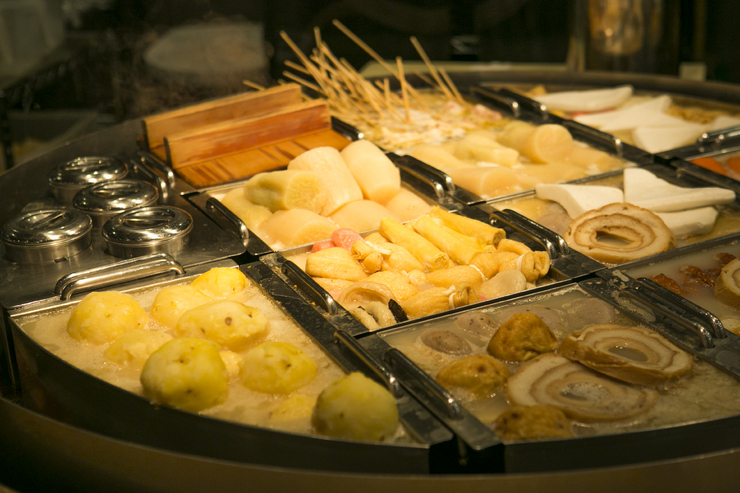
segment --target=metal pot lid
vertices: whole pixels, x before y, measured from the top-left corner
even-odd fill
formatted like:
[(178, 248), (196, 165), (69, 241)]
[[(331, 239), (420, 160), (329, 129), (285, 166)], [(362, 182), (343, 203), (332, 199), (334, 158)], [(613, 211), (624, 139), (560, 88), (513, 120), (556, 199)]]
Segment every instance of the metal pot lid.
[(46, 209), (25, 213), (7, 222), (2, 230), (2, 239), (6, 244), (24, 247), (40, 247), (56, 245), (74, 241), (90, 232), (92, 228), (92, 221), (90, 217), (80, 211), (55, 209)]
[(148, 206), (134, 209), (118, 214), (106, 222), (102, 229), (102, 234), (106, 241), (124, 245), (158, 244), (188, 235), (193, 226), (193, 220), (190, 214), (183, 210), (172, 206)]
[(127, 210), (151, 205), (155, 203), (159, 196), (158, 189), (151, 184), (141, 180), (126, 179), (122, 180), (110, 180), (87, 187), (78, 192), (73, 199), (73, 206), (77, 209), (84, 212), (94, 214), (117, 212), (122, 212)]
[(125, 162), (113, 157), (86, 156), (77, 158), (57, 166), (49, 172), (48, 176), (49, 182), (52, 186), (63, 187), (76, 187), (92, 185), (103, 181), (123, 178), (128, 173), (128, 167)]

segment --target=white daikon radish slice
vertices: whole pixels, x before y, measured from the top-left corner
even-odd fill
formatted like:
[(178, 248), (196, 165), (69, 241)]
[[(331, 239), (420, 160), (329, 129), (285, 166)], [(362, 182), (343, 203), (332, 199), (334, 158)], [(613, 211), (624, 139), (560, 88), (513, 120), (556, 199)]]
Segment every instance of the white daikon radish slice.
[(575, 218), (590, 210), (598, 209), (608, 204), (616, 202), (623, 202), (623, 191), (615, 187), (557, 184), (541, 184), (536, 186), (536, 194), (538, 198), (552, 200), (560, 204), (566, 211), (571, 218)]
[(526, 189), (521, 185), (520, 176), (509, 168), (503, 167), (468, 167), (448, 171), (455, 184), (470, 191), (479, 196), (485, 198), (489, 198), (520, 191)]
[(402, 187), (399, 193), (383, 205), (397, 217), (401, 223), (415, 219), (429, 211), (433, 207), (420, 197), (414, 193)]
[(322, 210), (327, 199), (327, 191), (319, 175), (311, 171), (288, 170), (275, 171), (259, 173), (250, 178), (244, 185), (244, 195), (246, 199), (255, 204), (264, 206), (273, 212), (280, 210), (299, 208), (310, 210), (317, 213)]
[(644, 102), (636, 104), (622, 110), (610, 111), (589, 115), (581, 115), (574, 118), (578, 122), (598, 128), (608, 124), (625, 128), (633, 128), (629, 126), (634, 120), (636, 115), (655, 112), (663, 112), (671, 105), (671, 98), (666, 95), (662, 95)]
[(720, 115), (713, 120), (709, 127), (708, 131), (712, 131), (738, 126), (740, 125), (740, 118), (722, 115)]
[(350, 172), (358, 184), (365, 198), (382, 203), (387, 201), (398, 193), (400, 189), (400, 172), (390, 159), (374, 144), (365, 140), (360, 140), (351, 143), (341, 151), (341, 156)]
[(624, 170), (624, 198), (625, 202), (656, 212), (672, 212), (728, 203), (735, 200), (735, 195), (733, 191), (717, 187), (687, 188), (674, 185), (663, 180), (646, 170), (638, 168), (629, 168)]
[(390, 217), (399, 221), (398, 217), (385, 207), (373, 201), (367, 200), (359, 200), (346, 204), (329, 217), (334, 222), (342, 228), (347, 228), (359, 232), (378, 228), (382, 218)]
[(449, 173), (450, 170), (462, 168), (470, 166), (456, 157), (449, 151), (440, 146), (425, 144), (427, 145), (421, 145), (414, 149), (409, 155), (436, 168)]
[(258, 230), (258, 236), (264, 237), (271, 246), (276, 242), (285, 247), (292, 247), (330, 238), (333, 231), (337, 229), (337, 225), (328, 219), (306, 209), (294, 209), (275, 212), (271, 217), (262, 223)]
[(680, 147), (692, 144), (707, 130), (707, 126), (687, 123), (685, 126), (678, 128), (655, 128), (639, 127), (634, 129), (632, 134), (635, 145), (651, 153), (661, 152)]
[(713, 207), (703, 207), (701, 208), (675, 212), (670, 212), (656, 213), (664, 222), (676, 238), (681, 238), (690, 235), (702, 235), (710, 233), (713, 228), (719, 212)]
[(601, 111), (616, 107), (627, 101), (633, 95), (633, 87), (629, 85), (612, 88), (577, 91), (567, 91), (543, 95), (533, 98), (547, 106), (549, 110), (559, 110), (573, 112), (588, 112)]
[(269, 218), (272, 214), (270, 210), (263, 206), (257, 205), (250, 202), (245, 198), (243, 188), (240, 187), (227, 193), (221, 200), (222, 204), (225, 206), (238, 217), (239, 217), (250, 230), (254, 230), (263, 222)]
[(325, 184), (327, 192), (327, 199), (322, 209), (318, 211), (321, 215), (328, 216), (343, 205), (349, 202), (362, 199), (362, 191), (353, 177), (337, 149), (330, 147), (319, 147), (307, 151), (293, 159), (288, 165), (288, 170), (303, 170), (315, 172)]
[(641, 128), (689, 128), (697, 125), (676, 117), (671, 116), (659, 111), (649, 110), (648, 111), (634, 112), (629, 115), (629, 118), (621, 118), (605, 124), (601, 126), (601, 131), (609, 132)]
[(535, 163), (542, 163), (561, 162), (567, 159), (573, 147), (573, 139), (567, 129), (561, 125), (547, 124), (536, 126), (524, 122), (516, 121), (507, 125), (499, 137), (499, 142), (503, 145), (515, 149)]
[(462, 139), (455, 142), (455, 146), (454, 155), (460, 159), (480, 161), (497, 164), (509, 167), (516, 165), (518, 162), (519, 153), (514, 149), (503, 146), (495, 140), (495, 133), (488, 131), (480, 131), (476, 132), (472, 132)]

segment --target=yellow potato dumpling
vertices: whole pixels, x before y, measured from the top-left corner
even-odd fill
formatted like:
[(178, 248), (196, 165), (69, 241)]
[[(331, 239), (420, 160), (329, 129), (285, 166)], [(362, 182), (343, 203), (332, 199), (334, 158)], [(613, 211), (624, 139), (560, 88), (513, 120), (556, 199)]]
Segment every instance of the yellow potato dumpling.
[(227, 349), (234, 351), (242, 350), (265, 334), (268, 326), (268, 321), (266, 317), (259, 309), (247, 306), (239, 302), (226, 300), (218, 300), (209, 302), (186, 311), (177, 322), (175, 330), (177, 336), (184, 336), (208, 339)]
[(241, 356), (237, 353), (229, 350), (222, 350), (219, 354), (226, 367), (230, 377), (237, 377), (239, 374), (239, 361), (241, 360)]
[(191, 285), (208, 295), (215, 298), (226, 298), (240, 294), (245, 290), (249, 283), (245, 275), (238, 268), (218, 267), (211, 269), (194, 280)]
[(381, 441), (395, 435), (399, 422), (395, 399), (383, 386), (359, 373), (355, 372), (341, 378), (332, 383), (319, 395), (312, 417), (312, 424), (318, 432), (330, 436), (361, 440)]
[(166, 287), (159, 291), (154, 300), (150, 313), (151, 317), (167, 327), (174, 328), (181, 315), (187, 311), (200, 305), (210, 302), (212, 298), (191, 285), (178, 285)]
[(149, 357), (144, 366), (140, 379), (146, 396), (155, 404), (162, 404), (193, 412), (198, 412), (224, 402), (228, 395), (228, 387), (229, 375), (226, 367), (219, 354), (219, 348), (215, 343), (201, 339), (187, 337), (174, 339), (166, 343)]
[(129, 295), (112, 291), (90, 293), (79, 303), (72, 313), (67, 325), (68, 334), (75, 339), (96, 344), (101, 344), (116, 340), (129, 330), (146, 328), (148, 317), (145, 310)]
[(310, 383), (314, 379), (317, 369), (315, 362), (298, 348), (290, 344), (281, 342), (269, 342), (256, 347), (245, 354), (240, 363), (240, 375), (243, 385), (252, 390), (260, 392), (275, 394), (287, 394)]
[(270, 414), (270, 421), (277, 423), (283, 423), (305, 419), (306, 421), (310, 419), (314, 407), (316, 402), (316, 397), (311, 396), (304, 394), (295, 393), (282, 401), (274, 407)]
[(150, 355), (168, 341), (172, 339), (172, 336), (164, 332), (141, 329), (135, 329), (127, 332), (111, 344), (103, 353), (105, 358), (117, 364), (130, 364), (138, 367), (142, 367)]

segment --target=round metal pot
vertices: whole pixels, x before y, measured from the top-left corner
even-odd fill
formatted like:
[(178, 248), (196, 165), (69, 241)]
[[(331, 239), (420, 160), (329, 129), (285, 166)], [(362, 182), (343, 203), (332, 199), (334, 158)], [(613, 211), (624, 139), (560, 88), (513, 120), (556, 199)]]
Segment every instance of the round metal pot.
[(52, 194), (58, 202), (67, 205), (71, 204), (76, 193), (87, 187), (104, 181), (124, 178), (128, 172), (128, 167), (125, 162), (113, 157), (86, 156), (73, 159), (57, 166), (48, 173), (48, 180)]
[(20, 263), (33, 263), (53, 261), (59, 261), (76, 255), (88, 248), (91, 242), (92, 219), (80, 211), (55, 209), (46, 209), (29, 212), (18, 216), (5, 224), (2, 230), (2, 238), (8, 259)]
[(193, 226), (193, 220), (190, 214), (183, 210), (172, 206), (150, 206), (133, 209), (116, 215), (107, 221), (102, 228), (102, 234), (107, 244), (108, 253), (121, 258), (130, 258), (151, 253), (162, 252), (171, 254), (179, 251), (187, 245)]
[(94, 227), (101, 228), (105, 222), (120, 213), (134, 208), (155, 205), (160, 194), (155, 186), (142, 180), (124, 179), (105, 181), (82, 189), (74, 196), (73, 205), (76, 209), (87, 214), (92, 218)]

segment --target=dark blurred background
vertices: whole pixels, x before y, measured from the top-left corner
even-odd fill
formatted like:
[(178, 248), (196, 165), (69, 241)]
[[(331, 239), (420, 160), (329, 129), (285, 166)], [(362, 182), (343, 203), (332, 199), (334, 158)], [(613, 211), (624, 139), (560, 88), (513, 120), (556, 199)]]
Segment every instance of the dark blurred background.
[[(736, 19), (740, 18), (740, 2), (733, 0), (346, 0), (300, 1), (296, 0), (0, 0), (0, 132), (6, 164), (17, 164), (45, 150), (46, 145), (128, 119), (206, 99), (245, 90), (242, 79), (269, 86), (281, 78), (285, 61), (298, 59), (278, 34), (282, 29), (307, 53), (315, 46), (314, 26), (334, 53), (360, 70), (372, 58), (331, 24), (337, 18), (384, 58), (421, 59), (408, 38), (415, 35), (433, 60), (443, 62), (512, 62), (515, 67), (552, 66), (558, 68), (634, 71), (740, 83), (740, 55), (735, 47)], [(652, 9), (641, 36), (656, 40), (648, 57), (603, 56), (587, 38), (595, 36), (585, 17), (597, 3), (606, 18), (616, 9)]]

